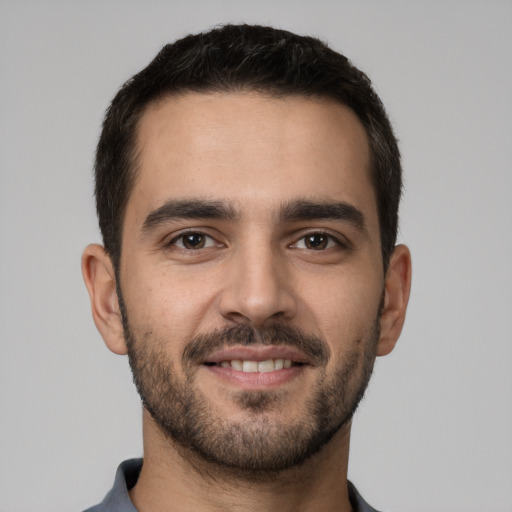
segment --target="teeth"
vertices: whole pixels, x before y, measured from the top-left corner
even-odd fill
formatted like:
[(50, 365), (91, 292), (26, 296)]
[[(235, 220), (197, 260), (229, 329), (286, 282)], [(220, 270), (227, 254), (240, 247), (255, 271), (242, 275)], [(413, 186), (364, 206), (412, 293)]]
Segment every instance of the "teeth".
[(270, 360), (262, 361), (258, 363), (258, 372), (267, 372), (272, 371), (276, 368), (274, 366), (274, 362), (271, 358)]
[(235, 370), (249, 373), (262, 372), (269, 372), (286, 368), (290, 368), (292, 365), (292, 361), (284, 359), (270, 359), (263, 361), (241, 360), (221, 361), (220, 366), (224, 368), (231, 368)]
[[(236, 370), (243, 370), (243, 362), (240, 360), (232, 360), (231, 363), (231, 367)], [(225, 361), (228, 363), (229, 365), (229, 361)]]
[(255, 361), (250, 361), (244, 360), (243, 363), (242, 371), (245, 372), (257, 372), (258, 370), (258, 363)]

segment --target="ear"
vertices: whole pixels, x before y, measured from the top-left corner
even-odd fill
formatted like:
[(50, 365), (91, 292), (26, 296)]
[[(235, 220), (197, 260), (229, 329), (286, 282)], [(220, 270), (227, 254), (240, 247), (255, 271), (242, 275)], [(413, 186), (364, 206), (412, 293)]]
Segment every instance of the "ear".
[(400, 335), (405, 319), (406, 311), (409, 298), (411, 283), (411, 274), (412, 268), (410, 250), (404, 245), (397, 245), (391, 257), (385, 279), (384, 302), (380, 322), (381, 326), (380, 336), (377, 348), (377, 355), (381, 356), (389, 354), (393, 349)]
[(115, 274), (111, 259), (101, 245), (91, 244), (84, 251), (82, 257), (82, 274), (90, 297), (93, 319), (108, 348), (114, 353), (122, 355), (127, 353), (120, 310), (116, 290), (116, 281)]

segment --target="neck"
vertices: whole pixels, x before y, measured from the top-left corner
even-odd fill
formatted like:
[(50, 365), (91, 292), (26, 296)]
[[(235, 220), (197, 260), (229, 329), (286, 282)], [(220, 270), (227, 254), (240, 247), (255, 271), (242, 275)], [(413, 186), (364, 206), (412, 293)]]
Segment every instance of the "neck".
[(347, 474), (350, 428), (350, 424), (343, 426), (321, 451), (297, 467), (267, 475), (245, 475), (211, 465), (189, 451), (176, 446), (165, 437), (148, 413), (144, 410), (144, 464), (137, 484), (130, 492), (130, 496), (138, 512), (166, 512), (198, 510), (209, 512), (221, 510), (242, 512), (263, 511), (281, 511), (308, 512), (317, 510), (343, 512), (351, 511), (347, 488)]

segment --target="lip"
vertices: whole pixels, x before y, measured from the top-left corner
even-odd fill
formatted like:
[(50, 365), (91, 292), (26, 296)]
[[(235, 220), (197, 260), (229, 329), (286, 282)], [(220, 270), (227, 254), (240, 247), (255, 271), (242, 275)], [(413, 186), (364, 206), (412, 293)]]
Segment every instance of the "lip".
[[(220, 379), (225, 383), (247, 390), (263, 390), (278, 387), (292, 381), (309, 369), (312, 365), (308, 357), (296, 349), (285, 345), (279, 346), (265, 346), (231, 347), (216, 351), (206, 357), (200, 367), (211, 375)], [(268, 372), (245, 372), (231, 368), (225, 368), (219, 365), (224, 361), (245, 360), (261, 362), (270, 359), (288, 359), (295, 363), (300, 363), (289, 368), (285, 368)]]
[(224, 368), (220, 366), (210, 366), (202, 365), (202, 369), (208, 372), (215, 377), (219, 378), (226, 383), (245, 390), (259, 390), (261, 391), (281, 386), (295, 379), (305, 372), (308, 366), (293, 366), (289, 368), (267, 372), (244, 372), (239, 370), (235, 370), (231, 368)]
[(311, 362), (307, 356), (294, 348), (283, 345), (281, 346), (262, 346), (240, 347), (231, 347), (216, 351), (209, 355), (204, 359), (203, 364), (210, 363), (219, 364), (224, 361), (239, 360), (263, 361), (271, 359), (288, 359), (295, 363), (311, 365)]

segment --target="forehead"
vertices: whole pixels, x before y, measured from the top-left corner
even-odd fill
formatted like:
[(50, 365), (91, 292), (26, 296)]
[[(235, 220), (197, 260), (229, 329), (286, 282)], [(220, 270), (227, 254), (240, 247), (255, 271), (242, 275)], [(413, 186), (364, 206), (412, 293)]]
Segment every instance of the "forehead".
[(172, 198), (205, 198), (230, 202), (238, 209), (257, 208), (264, 212), (277, 205), (297, 199), (343, 200), (376, 214), (375, 196), (369, 173), (369, 146), (365, 130), (356, 115), (348, 108), (334, 100), (299, 97), (270, 98), (256, 93), (189, 93), (174, 97), (168, 97), (149, 105), (140, 120), (137, 139), (138, 165), (136, 181), (127, 205), (126, 222), (137, 219)]

